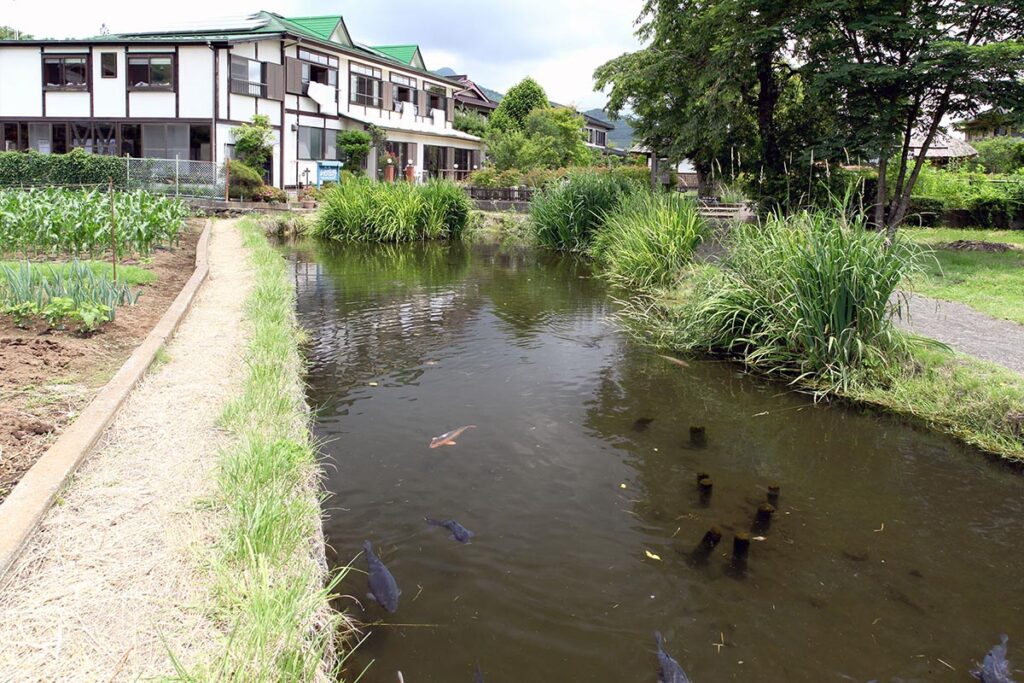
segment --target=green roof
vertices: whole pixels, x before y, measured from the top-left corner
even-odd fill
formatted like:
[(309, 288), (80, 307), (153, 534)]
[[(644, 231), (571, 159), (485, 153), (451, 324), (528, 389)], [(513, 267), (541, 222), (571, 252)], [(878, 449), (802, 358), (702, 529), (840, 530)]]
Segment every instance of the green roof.
[(343, 18), (339, 15), (330, 15), (328, 16), (290, 17), (286, 17), (285, 20), (310, 33), (324, 40), (330, 40), (333, 33), (338, 24)]
[(418, 49), (418, 45), (399, 45), (377, 46), (371, 46), (373, 50), (380, 52), (392, 58), (405, 64), (410, 65)]

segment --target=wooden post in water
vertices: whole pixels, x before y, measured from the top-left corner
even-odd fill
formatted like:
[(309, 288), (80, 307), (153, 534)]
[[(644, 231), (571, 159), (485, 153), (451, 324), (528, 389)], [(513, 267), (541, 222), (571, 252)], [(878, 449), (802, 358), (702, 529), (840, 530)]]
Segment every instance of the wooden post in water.
[(114, 185), (112, 177), (108, 177), (108, 189), (110, 204), (111, 226), (112, 270), (112, 277), (115, 284), (117, 281), (117, 252), (116, 229), (116, 217), (115, 204)]
[(737, 532), (734, 537), (733, 548), (733, 561), (746, 561), (749, 553), (750, 542), (750, 534), (743, 532)]
[(769, 485), (767, 491), (767, 501), (773, 506), (777, 508), (780, 494), (780, 487), (777, 485)]
[(755, 520), (752, 526), (752, 530), (760, 534), (765, 533), (770, 527), (773, 515), (776, 511), (775, 507), (767, 502), (760, 504), (757, 510)]
[(697, 447), (702, 447), (706, 445), (706, 431), (704, 426), (692, 426), (689, 428), (690, 440), (691, 445)]
[(698, 563), (706, 562), (709, 555), (717, 546), (721, 540), (722, 536), (721, 530), (716, 526), (712, 526), (706, 533), (690, 553), (690, 557), (691, 561)]

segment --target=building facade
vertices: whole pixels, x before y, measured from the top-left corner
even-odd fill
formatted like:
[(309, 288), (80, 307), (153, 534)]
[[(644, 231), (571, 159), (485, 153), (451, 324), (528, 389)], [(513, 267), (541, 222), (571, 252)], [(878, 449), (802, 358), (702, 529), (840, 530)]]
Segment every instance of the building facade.
[(285, 18), (265, 11), (236, 20), (172, 31), (110, 35), (81, 40), (0, 41), (0, 149), (60, 153), (76, 148), (106, 155), (223, 162), (233, 156), (233, 129), (258, 114), (267, 117), (274, 131), (273, 157), (264, 171), (270, 183), (286, 189), (316, 183), (318, 162), (339, 160), (335, 138), (340, 130), (377, 128), (385, 134), (385, 149), (370, 154), (367, 172), (377, 174), (378, 157), (389, 158), (401, 176), (409, 165), (415, 178), (459, 175), (481, 164), (481, 139), (453, 129), (454, 95), (462, 84), (428, 72), (415, 45), (372, 47), (353, 42), (341, 16)]

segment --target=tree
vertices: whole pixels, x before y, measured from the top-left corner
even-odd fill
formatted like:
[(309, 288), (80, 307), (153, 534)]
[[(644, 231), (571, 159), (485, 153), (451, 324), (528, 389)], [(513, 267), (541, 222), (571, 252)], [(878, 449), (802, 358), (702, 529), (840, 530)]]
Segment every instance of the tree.
[(34, 39), (32, 35), (17, 30), (11, 27), (5, 26), (0, 26), (0, 40), (29, 40)]
[(477, 112), (464, 109), (460, 107), (455, 111), (453, 126), (454, 129), (476, 136), (482, 137), (486, 134), (488, 123), (487, 118)]
[(583, 117), (573, 110), (565, 107), (545, 107), (533, 110), (526, 119), (524, 130), (527, 140), (522, 155), (525, 163), (520, 168), (542, 167), (547, 168), (557, 168), (586, 163), (591, 160), (590, 150), (585, 143)]
[(346, 168), (354, 173), (359, 173), (369, 155), (373, 142), (373, 138), (370, 133), (362, 130), (342, 130), (336, 134), (336, 145), (341, 159), (345, 164)]
[(258, 114), (253, 116), (250, 123), (240, 125), (232, 129), (235, 154), (240, 161), (251, 168), (262, 169), (267, 161), (272, 157), (273, 149), (274, 131), (267, 116)]
[[(874, 223), (892, 235), (906, 217), (913, 189), (931, 146), (946, 119), (972, 115), (985, 105), (1013, 108), (1024, 104), (1024, 43), (1024, 9), (1020, 0), (980, 0), (972, 2), (951, 2), (928, 0), (831, 0), (809, 14), (800, 28), (806, 42), (806, 64), (803, 68), (816, 96), (835, 103), (844, 129), (846, 146), (878, 160), (878, 181), (874, 207)], [(910, 144), (915, 137), (921, 142), (913, 151)]]
[(531, 77), (527, 77), (509, 89), (491, 116), (489, 124), (491, 128), (503, 131), (514, 130), (523, 130), (528, 116), (534, 109), (551, 106), (544, 89)]

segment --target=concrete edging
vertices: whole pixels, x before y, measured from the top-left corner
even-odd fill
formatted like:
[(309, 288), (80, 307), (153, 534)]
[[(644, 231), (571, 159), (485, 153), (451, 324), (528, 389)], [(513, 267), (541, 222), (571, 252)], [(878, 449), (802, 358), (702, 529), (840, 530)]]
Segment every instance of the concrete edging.
[(96, 395), (74, 421), (24, 475), (0, 506), (0, 577), (6, 574), (41, 522), (46, 512), (65, 484), (99, 440), (132, 390), (144, 376), (161, 348), (173, 335), (193, 304), (196, 295), (209, 274), (208, 248), (213, 221), (207, 219), (196, 248), (196, 267), (191, 277), (151, 331), (116, 373)]

